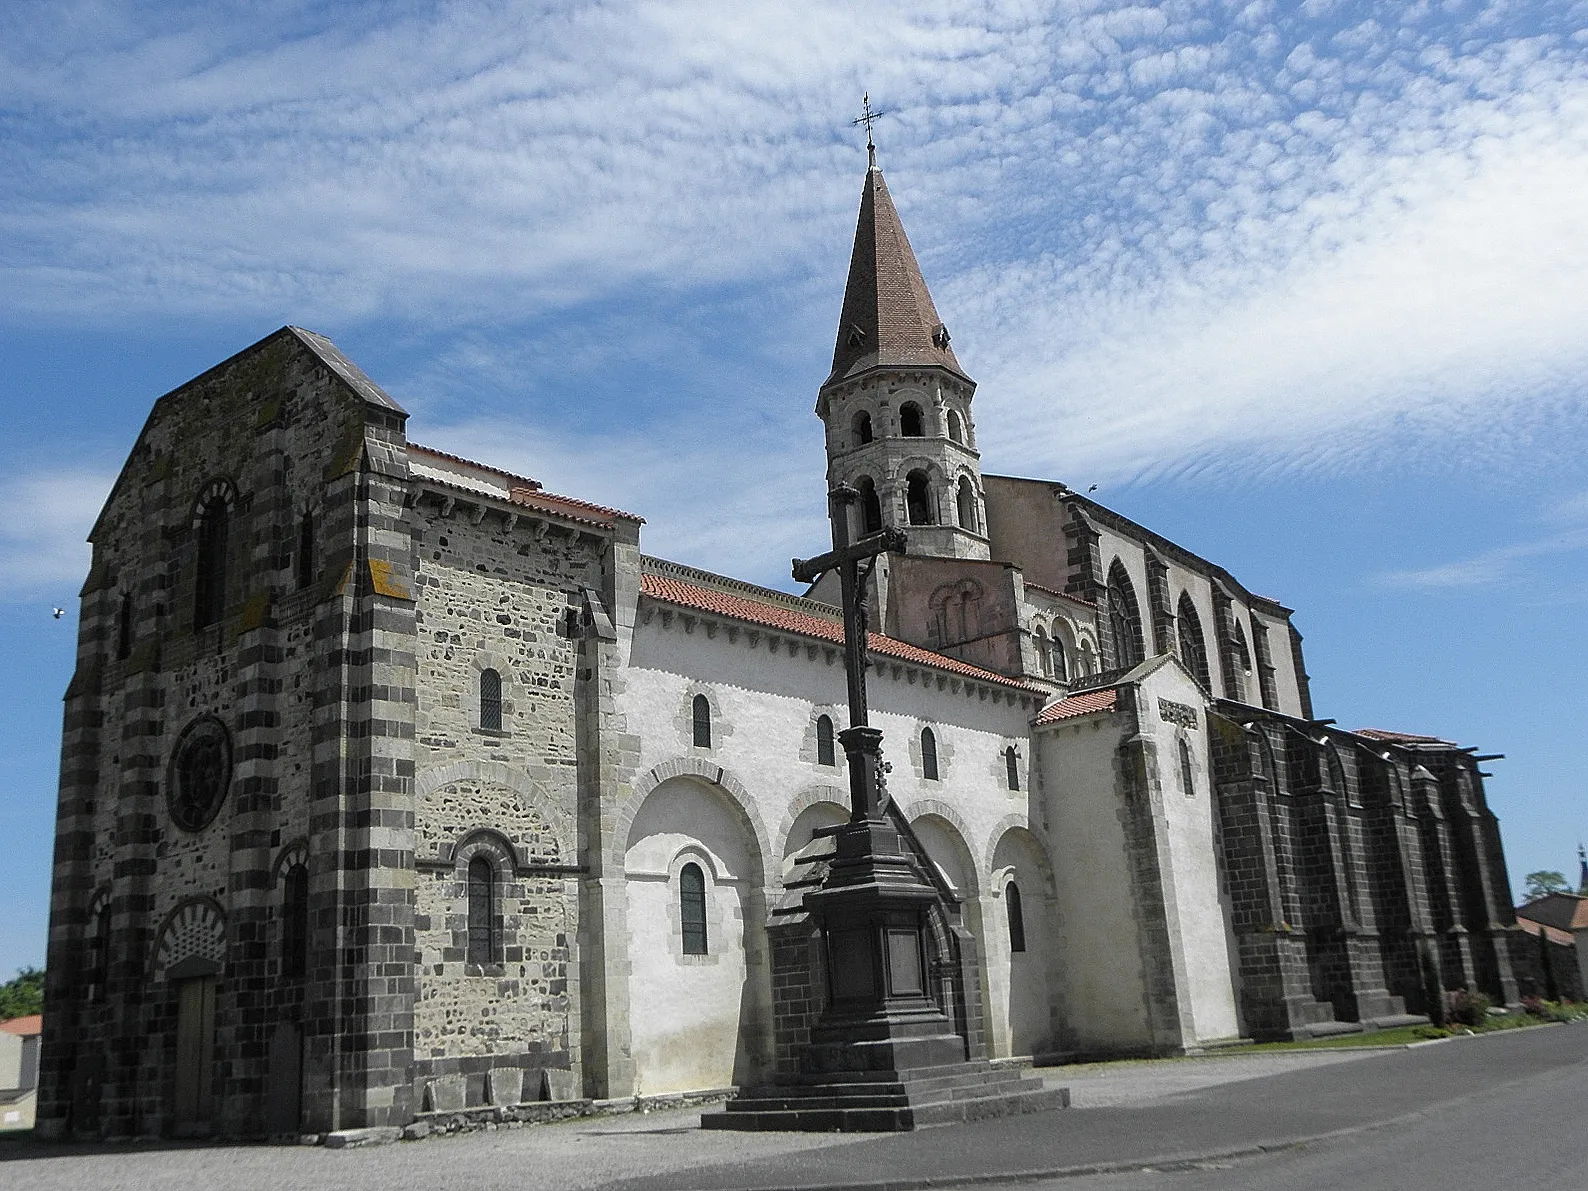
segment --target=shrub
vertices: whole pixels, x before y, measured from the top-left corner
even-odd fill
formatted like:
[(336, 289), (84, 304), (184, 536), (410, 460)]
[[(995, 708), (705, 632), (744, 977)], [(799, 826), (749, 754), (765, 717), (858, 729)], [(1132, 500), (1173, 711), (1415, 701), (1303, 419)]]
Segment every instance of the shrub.
[(1450, 1031), (1442, 1027), (1433, 1025), (1421, 1025), (1413, 1027), (1412, 1033), (1414, 1037), (1425, 1040), (1432, 1040), (1450, 1037)]
[(1484, 993), (1461, 989), (1446, 994), (1446, 1016), (1448, 1021), (1476, 1028), (1486, 1023), (1491, 1002)]

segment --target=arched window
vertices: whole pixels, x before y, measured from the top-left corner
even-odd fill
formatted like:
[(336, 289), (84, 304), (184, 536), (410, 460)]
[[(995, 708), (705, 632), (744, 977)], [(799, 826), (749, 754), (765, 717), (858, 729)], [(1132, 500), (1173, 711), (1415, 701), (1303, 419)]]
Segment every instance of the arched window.
[(1059, 681), (1068, 681), (1068, 662), (1065, 645), (1059, 635), (1056, 627), (1051, 642), (1052, 656), (1051, 675)]
[(712, 736), (711, 709), (708, 699), (703, 695), (695, 695), (692, 702), (692, 739), (695, 747), (708, 748), (712, 746)]
[(1042, 626), (1038, 625), (1033, 631), (1033, 648), (1037, 658), (1038, 672), (1044, 675), (1051, 675), (1051, 662), (1050, 643), (1046, 633)]
[(871, 415), (865, 411), (860, 411), (855, 415), (852, 425), (855, 440), (858, 445), (864, 445), (872, 442), (874, 437)]
[(907, 474), (907, 510), (909, 523), (913, 525), (929, 525), (934, 523), (932, 512), (928, 475), (923, 471), (913, 470)]
[(905, 437), (922, 437), (924, 433), (923, 418), (921, 408), (913, 402), (908, 402), (900, 407), (900, 434)]
[(965, 439), (963, 420), (958, 411), (950, 409), (948, 413), (948, 435), (955, 443), (964, 443)]
[(927, 780), (938, 780), (939, 776), (938, 756), (935, 735), (931, 728), (923, 728), (920, 736), (923, 777)]
[(133, 623), (134, 605), (132, 593), (123, 594), (118, 611), (116, 655), (118, 660), (123, 660), (130, 656), (133, 642)]
[(479, 682), (479, 725), (481, 729), (489, 731), (502, 731), (502, 699), (500, 674), (494, 669), (488, 668), (481, 671)]
[(296, 580), (299, 591), (306, 588), (313, 582), (315, 561), (315, 544), (314, 525), (312, 512), (305, 510), (300, 521), (296, 559)]
[(960, 526), (974, 532), (980, 532), (977, 514), (977, 502), (974, 488), (968, 477), (961, 476), (957, 486), (956, 499), (958, 518)]
[(286, 873), (283, 879), (281, 950), (281, 973), (284, 978), (301, 977), (307, 973), (309, 928), (309, 882), (307, 866), (295, 863)]
[(816, 722), (817, 754), (818, 764), (826, 766), (836, 766), (836, 757), (833, 720), (825, 714), (818, 717)]
[(497, 962), (498, 942), (495, 872), (491, 862), (483, 855), (475, 855), (469, 862), (467, 876), (467, 963), (486, 967)]
[(1012, 881), (1005, 887), (1005, 899), (1009, 933), (1010, 950), (1014, 953), (1022, 953), (1026, 951), (1026, 945), (1021, 894), (1017, 885)]
[(218, 482), (211, 488), (200, 509), (197, 528), (197, 561), (195, 579), (194, 626), (199, 629), (214, 623), (222, 617), (226, 604), (228, 536), (229, 532), (229, 491)]
[(1181, 660), (1206, 693), (1211, 693), (1211, 681), (1208, 656), (1200, 620), (1194, 605), (1188, 593), (1183, 592), (1178, 605), (1178, 634)]
[(692, 862), (684, 865), (680, 872), (679, 885), (681, 938), (683, 955), (708, 955), (708, 943), (704, 877), (700, 866)]
[(1020, 786), (1017, 750), (1012, 745), (1005, 750), (1006, 781), (1008, 790), (1013, 791), (1019, 791)]
[(1110, 569), (1107, 591), (1109, 607), (1109, 621), (1114, 647), (1114, 667), (1123, 669), (1137, 665), (1144, 659), (1139, 609), (1130, 578), (1119, 560), (1115, 559)]
[(1194, 768), (1190, 748), (1186, 740), (1182, 737), (1178, 742), (1178, 751), (1182, 791), (1186, 797), (1195, 797), (1195, 790)]
[(1231, 655), (1233, 666), (1233, 672), (1230, 676), (1231, 698), (1241, 702), (1246, 702), (1249, 687), (1248, 683), (1252, 668), (1251, 657), (1244, 629), (1239, 619), (1234, 619), (1232, 613)]
[(857, 489), (859, 493), (861, 513), (861, 530), (863, 534), (877, 533), (883, 528), (880, 502), (874, 482), (867, 476), (862, 476), (857, 482)]

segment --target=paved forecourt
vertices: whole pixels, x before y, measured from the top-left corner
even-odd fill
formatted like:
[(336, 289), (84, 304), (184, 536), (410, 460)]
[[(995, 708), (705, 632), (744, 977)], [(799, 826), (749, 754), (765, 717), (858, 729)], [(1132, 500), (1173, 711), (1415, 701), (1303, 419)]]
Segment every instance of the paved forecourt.
[(716, 1134), (698, 1129), (699, 1110), (685, 1109), (579, 1120), (360, 1149), (328, 1150), (320, 1147), (187, 1145), (47, 1146), (18, 1138), (0, 1141), (0, 1184), (13, 1191), (91, 1186), (97, 1191), (140, 1191), (152, 1185), (223, 1186), (229, 1191), (263, 1191), (332, 1186), (358, 1191), (466, 1186), (475, 1191), (533, 1186), (566, 1188), (675, 1189), (946, 1185), (1001, 1174), (1123, 1169), (1198, 1156), (1249, 1153), (1346, 1130), (1369, 1128), (1435, 1105), (1491, 1093), (1502, 1086), (1588, 1062), (1588, 1026), (1566, 1026), (1471, 1038), (1406, 1050), (1296, 1052), (1054, 1068), (1041, 1073), (1053, 1084), (1072, 1088), (1073, 1109), (887, 1137), (829, 1134)]

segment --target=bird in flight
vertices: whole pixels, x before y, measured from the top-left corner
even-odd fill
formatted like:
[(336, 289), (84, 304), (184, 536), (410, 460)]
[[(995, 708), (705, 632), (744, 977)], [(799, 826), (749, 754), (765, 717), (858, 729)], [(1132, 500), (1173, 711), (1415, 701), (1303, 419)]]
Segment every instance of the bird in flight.
[(53, 607), (52, 610), (54, 619), (59, 619), (63, 617), (65, 613), (65, 609), (58, 607)]

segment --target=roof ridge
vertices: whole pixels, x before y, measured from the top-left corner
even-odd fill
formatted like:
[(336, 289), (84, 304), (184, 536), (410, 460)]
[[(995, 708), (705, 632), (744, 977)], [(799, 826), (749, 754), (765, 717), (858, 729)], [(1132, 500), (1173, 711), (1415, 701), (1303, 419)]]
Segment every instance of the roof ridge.
[(701, 583), (738, 593), (747, 593), (758, 598), (812, 614), (841, 618), (841, 608), (803, 596), (768, 587), (656, 556), (641, 555), (642, 570), (648, 569), (651, 573), (679, 578), (686, 582)]

